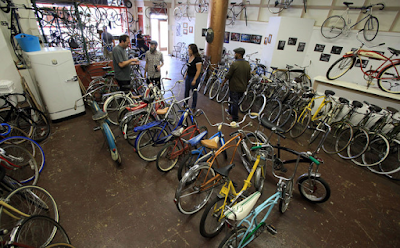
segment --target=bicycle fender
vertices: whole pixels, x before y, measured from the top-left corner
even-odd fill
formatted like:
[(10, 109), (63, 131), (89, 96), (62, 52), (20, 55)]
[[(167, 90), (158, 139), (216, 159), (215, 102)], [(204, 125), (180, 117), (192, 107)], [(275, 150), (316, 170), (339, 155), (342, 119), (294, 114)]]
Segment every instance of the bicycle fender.
[(112, 159), (115, 161), (118, 159), (118, 153), (114, 138), (114, 136), (108, 124), (104, 123), (102, 125), (102, 130), (103, 130), (107, 140), (107, 144), (108, 144)]
[(136, 132), (140, 132), (151, 128), (157, 126), (161, 124), (161, 121), (155, 121), (150, 123), (149, 123), (142, 126), (135, 127), (134, 130)]
[(137, 114), (146, 113), (147, 113), (147, 109), (138, 109), (140, 110), (131, 111), (133, 112), (128, 112), (123, 118), (120, 123), (123, 123), (132, 116)]
[[(305, 173), (298, 177), (297, 181), (296, 179), (296, 183), (297, 185), (300, 180), (301, 179), (305, 177), (307, 177), (310, 175), (307, 173)], [(311, 172), (311, 176), (316, 178), (320, 178), (322, 176), (320, 175), (322, 174), (313, 172), (312, 174)]]

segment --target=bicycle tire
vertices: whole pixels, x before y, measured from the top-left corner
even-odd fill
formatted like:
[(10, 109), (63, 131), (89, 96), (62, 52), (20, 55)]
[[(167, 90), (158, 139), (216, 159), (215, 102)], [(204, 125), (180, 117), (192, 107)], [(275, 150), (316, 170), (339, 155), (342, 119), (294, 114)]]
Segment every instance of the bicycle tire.
[(45, 247), (47, 248), (75, 248), (75, 247), (69, 244), (65, 243), (55, 243), (57, 244), (52, 244), (48, 246)]
[(180, 8), (178, 7), (176, 7), (173, 12), (173, 15), (176, 21), (179, 21), (182, 17), (182, 12)]
[(229, 93), (229, 84), (227, 83), (225, 83), (222, 87), (218, 93), (216, 97), (216, 101), (219, 103), (220, 103), (226, 99)]
[(282, 112), (282, 102), (276, 99), (271, 99), (267, 101), (267, 102), (260, 117), (261, 118), (267, 120), (268, 122), (275, 123), (278, 119)]
[(264, 110), (267, 101), (265, 96), (263, 95), (257, 95), (254, 100), (252, 105), (249, 111), (254, 113), (258, 113), (260, 115)]
[(296, 122), (292, 129), (291, 129), (289, 133), (292, 138), (296, 138), (299, 137), (305, 132), (309, 125), (311, 120), (311, 112), (307, 110), (304, 113), (304, 115), (300, 114), (297, 118)]
[(45, 247), (52, 242), (59, 243), (61, 242), (69, 244), (70, 240), (66, 232), (62, 226), (58, 222), (47, 216), (40, 215), (36, 215), (27, 218), (18, 226), (16, 227), (15, 234), (11, 239), (12, 242), (20, 242), (33, 247)]
[(168, 172), (172, 170), (174, 168), (182, 154), (176, 156), (175, 158), (171, 159), (170, 157), (171, 153), (179, 152), (178, 151), (182, 148), (178, 148), (178, 141), (176, 140), (171, 143), (168, 143), (158, 152), (156, 161), (156, 165), (157, 169), (161, 172)]
[[(207, 204), (205, 208), (201, 217), (200, 224), (200, 233), (203, 237), (208, 238), (212, 238), (216, 236), (224, 229), (225, 225), (225, 218), (221, 216), (223, 216), (225, 202), (225, 198), (221, 198), (217, 196), (211, 201)], [(229, 197), (226, 203), (230, 203)]]
[(271, 75), (273, 78), (274, 79), (278, 79), (283, 81), (286, 82), (288, 81), (288, 71), (284, 69), (276, 69), (278, 70), (274, 70)]
[(363, 35), (365, 40), (367, 41), (371, 41), (374, 40), (378, 33), (379, 29), (379, 22), (377, 18), (373, 16), (370, 16), (367, 20), (364, 25)]
[(336, 154), (341, 152), (345, 150), (349, 144), (350, 144), (353, 137), (353, 129), (351, 125), (349, 123), (345, 122), (336, 122), (331, 125), (331, 130), (325, 140), (322, 146), (322, 149), (328, 154)]
[(267, 6), (269, 11), (273, 14), (277, 14), (283, 11), (284, 7), (283, 1), (278, 1), (272, 0), (272, 4), (271, 2), (270, 4), (271, 0), (268, 0), (268, 6)]
[[(256, 151), (251, 150), (251, 149), (254, 145), (253, 143), (257, 144), (261, 144), (263, 143), (262, 139), (252, 132), (248, 133), (246, 133), (246, 135), (242, 140), (239, 145), (241, 154), (240, 158), (241, 158), (243, 166), (244, 166), (248, 174), (249, 173), (250, 173), (252, 168), (252, 164), (256, 159)], [(248, 156), (250, 155), (251, 157)]]
[(287, 133), (288, 132), (292, 129), (296, 122), (297, 118), (297, 112), (295, 109), (291, 108), (287, 108), (287, 109), (282, 110), (282, 114), (280, 116), (277, 121), (277, 126), (281, 127), (284, 131), (283, 133)]
[[(35, 141), (38, 142), (44, 141), (50, 134), (51, 130), (49, 121), (45, 114), (39, 110), (31, 107), (25, 108), (20, 108), (15, 121), (15, 125), (19, 128), (28, 133), (29, 137)], [(10, 123), (13, 124), (13, 122)]]
[[(318, 203), (322, 203), (326, 201), (330, 198), (331, 192), (330, 188), (327, 182), (323, 179), (319, 177), (317, 177), (305, 175), (305, 176), (299, 178), (298, 181), (298, 186), (300, 194), (303, 197), (307, 200), (311, 202)], [(322, 192), (323, 191), (321, 195), (315, 196), (315, 193), (319, 193), (322, 188)], [(316, 182), (316, 184), (312, 184), (310, 187), (311, 182)]]
[[(354, 64), (356, 59), (355, 57), (342, 57), (332, 64), (328, 70), (326, 76), (329, 80), (334, 80), (342, 76), (353, 67)], [(338, 72), (335, 71), (337, 70)], [(337, 69), (336, 67), (337, 65)]]
[(247, 112), (252, 106), (254, 102), (256, 97), (255, 98), (255, 93), (252, 91), (247, 91), (244, 95), (243, 101), (242, 102), (239, 106), (240, 111), (243, 113)]
[(352, 162), (360, 166), (373, 166), (377, 165), (383, 161), (385, 160), (389, 153), (390, 145), (387, 139), (381, 134), (371, 132), (373, 133), (369, 133), (370, 139), (367, 149), (359, 158), (353, 159), (352, 158)]
[(317, 126), (313, 132), (312, 133), (308, 143), (311, 144), (316, 140), (322, 131), (317, 130), (320, 129), (325, 130), (326, 128), (326, 126), (325, 126), (323, 121), (322, 121), (320, 122), (319, 122)]
[[(30, 185), (21, 187), (13, 191), (8, 195), (4, 201), (15, 208), (26, 214), (31, 215), (45, 215), (57, 221), (59, 220), (59, 214), (56, 202), (49, 192), (42, 188), (37, 186)], [(16, 225), (18, 221), (6, 214), (3, 214), (4, 208), (3, 206), (0, 206), (0, 228), (3, 229), (12, 230)]]
[(337, 37), (341, 35), (346, 25), (346, 22), (342, 16), (335, 15), (326, 19), (321, 26), (321, 35), (327, 39), (332, 39)]
[(312, 82), (310, 77), (308, 76), (310, 75), (304, 74), (300, 77), (301, 81), (301, 86), (304, 90), (305, 87), (312, 88)]
[(382, 70), (378, 76), (378, 81), (377, 79), (378, 86), (380, 89), (386, 92), (396, 94), (400, 94), (400, 86), (399, 82), (400, 76), (400, 62), (393, 64)]
[(287, 209), (289, 204), (292, 197), (293, 191), (293, 179), (289, 181), (287, 181), (287, 183), (282, 191), (282, 198), (280, 199), (279, 206), (279, 210), (281, 213), (285, 213)]
[(158, 151), (160, 147), (164, 145), (164, 143), (156, 144), (154, 140), (153, 141), (153, 137), (157, 135), (161, 136), (157, 138), (162, 138), (168, 135), (166, 131), (162, 128), (158, 126), (157, 126), (150, 128), (141, 132), (138, 135), (136, 139), (135, 146), (137, 152), (139, 156), (140, 157), (144, 160), (149, 162), (154, 161), (156, 160)]
[(209, 99), (211, 100), (215, 98), (219, 92), (220, 90), (220, 83), (218, 77), (213, 83), (211, 86), (209, 93)]
[(198, 154), (192, 154), (191, 152), (187, 154), (186, 154), (179, 165), (177, 176), (179, 181), (182, 179), (184, 174), (190, 170), (195, 164), (198, 158)]
[(254, 186), (257, 192), (258, 190), (262, 195), (265, 182), (266, 172), (266, 162), (263, 160), (261, 160), (260, 163), (265, 163), (262, 165), (260, 165), (257, 167), (253, 177), (254, 177)]
[(369, 141), (369, 136), (367, 131), (362, 128), (353, 128), (353, 137), (350, 143), (347, 147), (346, 152), (347, 152), (347, 156), (339, 152), (338, 154), (340, 158), (347, 159), (355, 159), (359, 157), (365, 152), (368, 147)]
[(151, 18), (152, 10), (152, 9), (153, 8), (149, 7), (148, 8), (147, 7), (145, 11), (145, 15), (149, 20)]
[(215, 80), (215, 76), (213, 75), (211, 75), (208, 79), (206, 84), (205, 85), (203, 92), (203, 93), (205, 96), (208, 90), (211, 86), (214, 80)]
[(239, 244), (240, 246), (240, 241), (242, 240), (245, 233), (246, 233), (247, 229), (245, 226), (242, 225), (238, 227), (237, 228), (236, 230), (234, 229), (229, 232), (222, 241), (218, 247), (219, 248), (232, 248), (237, 247), (236, 244)]
[(137, 137), (137, 133), (134, 130), (135, 127), (141, 126), (154, 121), (157, 119), (152, 115), (150, 114), (146, 119), (147, 113), (139, 113), (135, 115), (133, 115), (128, 119), (127, 119), (125, 124), (122, 124), (123, 129), (123, 133), (125, 136), (124, 132), (126, 132), (127, 140), (130, 145), (134, 147), (135, 147), (135, 141)]
[(376, 166), (367, 167), (368, 169), (377, 174), (384, 175), (394, 180), (399, 180), (400, 162), (400, 144), (395, 142), (394, 143), (396, 144), (391, 143), (391, 151), (386, 159), (380, 163)]
[(103, 106), (103, 111), (107, 114), (107, 118), (111, 123), (115, 125), (119, 125), (118, 116), (120, 110), (125, 107), (130, 106), (135, 104), (134, 100), (129, 97), (122, 94), (115, 94), (115, 95), (108, 97)]
[[(214, 170), (206, 163), (201, 163), (196, 169), (192, 169), (187, 172), (179, 183), (175, 195), (175, 199), (177, 207), (180, 212), (184, 214), (189, 215), (193, 214), (199, 211), (206, 205), (212, 194), (214, 188), (208, 189), (203, 191), (197, 190), (198, 186), (204, 182), (208, 181), (215, 176)], [(189, 191), (189, 193), (185, 195), (185, 191)]]

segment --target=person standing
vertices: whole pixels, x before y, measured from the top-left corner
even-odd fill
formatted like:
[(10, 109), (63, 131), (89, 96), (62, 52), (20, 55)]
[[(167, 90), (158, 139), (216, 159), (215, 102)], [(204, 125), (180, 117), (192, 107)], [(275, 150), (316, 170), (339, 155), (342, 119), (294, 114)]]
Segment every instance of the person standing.
[(156, 85), (160, 86), (161, 72), (161, 68), (164, 64), (163, 55), (160, 51), (157, 51), (157, 47), (158, 45), (157, 41), (153, 40), (151, 41), (150, 42), (150, 46), (149, 51), (146, 52), (145, 57), (146, 64), (145, 65), (145, 73), (144, 75), (146, 79), (147, 77), (147, 81), (148, 85), (151, 82), (155, 83)]
[(142, 30), (139, 30), (136, 36), (136, 46), (140, 51), (140, 55), (148, 51), (149, 49), (150, 48), (146, 46), (144, 38), (142, 34)]
[(120, 88), (123, 88), (123, 86), (129, 86), (130, 84), (131, 79), (130, 74), (131, 73), (130, 64), (139, 64), (139, 60), (136, 58), (128, 59), (128, 56), (126, 50), (130, 43), (129, 36), (127, 35), (121, 35), (119, 38), (119, 44), (113, 48), (112, 53), (115, 76), (114, 76)]
[(239, 47), (233, 50), (235, 53), (235, 60), (230, 67), (221, 86), (223, 86), (229, 79), (230, 100), (231, 102), (230, 107), (227, 112), (231, 115), (231, 121), (239, 121), (238, 112), (238, 104), (245, 91), (246, 91), (247, 85), (251, 77), (251, 70), (249, 62), (243, 59), (245, 52), (244, 48)]
[[(185, 81), (185, 98), (189, 97), (190, 90), (192, 90), (193, 92), (192, 107), (193, 112), (196, 108), (197, 102), (197, 91), (194, 91), (198, 87), (200, 80), (200, 75), (202, 68), (202, 59), (198, 51), (198, 48), (196, 44), (190, 44), (188, 47), (188, 52), (189, 58), (188, 63), (188, 67), (184, 77)], [(188, 105), (188, 102), (186, 101), (185, 105)]]
[(103, 31), (101, 35), (102, 44), (103, 48), (103, 54), (106, 59), (111, 60), (112, 58), (112, 52), (114, 45), (115, 47), (115, 42), (112, 35), (111, 34), (107, 32), (107, 26), (103, 26)]

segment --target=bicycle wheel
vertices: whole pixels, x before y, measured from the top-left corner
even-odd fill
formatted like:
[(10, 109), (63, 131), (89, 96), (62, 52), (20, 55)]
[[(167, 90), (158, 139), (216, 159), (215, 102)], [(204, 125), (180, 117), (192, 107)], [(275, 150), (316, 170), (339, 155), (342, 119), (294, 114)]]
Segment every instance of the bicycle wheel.
[(159, 149), (165, 144), (163, 143), (157, 143), (157, 140), (159, 140), (168, 135), (166, 131), (161, 127), (160, 126), (156, 126), (149, 129), (142, 131), (138, 136), (135, 144), (136, 152), (137, 150), (139, 156), (144, 160), (149, 162), (154, 161), (156, 160)]
[(302, 197), (309, 201), (317, 203), (322, 203), (328, 200), (330, 196), (331, 193), (330, 188), (326, 181), (319, 177), (317, 177), (305, 175), (305, 176), (300, 177), (298, 180), (298, 185), (299, 191)]
[(272, 74), (273, 79), (278, 79), (283, 81), (286, 82), (288, 81), (288, 74), (287, 70), (281, 70), (277, 69), (279, 70), (275, 70)]
[(276, 123), (277, 126), (281, 127), (284, 131), (284, 133), (285, 133), (289, 132), (291, 128), (295, 125), (297, 118), (297, 114), (296, 110), (292, 108), (292, 106), (285, 104), (282, 108), (282, 112), (278, 119)]
[(366, 21), (364, 26), (363, 35), (366, 41), (370, 41), (374, 40), (378, 33), (379, 29), (379, 22), (377, 18), (373, 16), (370, 16), (367, 21)]
[(119, 124), (118, 119), (118, 115), (120, 110), (125, 107), (135, 104), (134, 100), (127, 96), (120, 94), (116, 94), (112, 96), (111, 96), (106, 100), (104, 104), (103, 109), (107, 114), (107, 118), (112, 124), (117, 125)]
[(328, 70), (326, 76), (329, 80), (334, 80), (342, 76), (349, 70), (352, 68), (355, 62), (356, 58), (354, 57), (342, 57), (332, 64)]
[(385, 69), (381, 70), (383, 71), (378, 75), (378, 85), (380, 89), (386, 92), (397, 94), (400, 94), (400, 62), (395, 64), (391, 65)]
[[(211, 196), (214, 188), (215, 180), (211, 180), (215, 175), (214, 170), (206, 163), (201, 163), (196, 169), (192, 170), (192, 169), (187, 172), (179, 183), (175, 195), (175, 202), (179, 211), (184, 214), (190, 215), (195, 213), (199, 211), (207, 203)], [(207, 185), (201, 185), (204, 183), (210, 181)]]
[(270, 99), (266, 104), (262, 113), (261, 114), (261, 118), (268, 121), (268, 122), (275, 123), (278, 119), (281, 114), (282, 110), (282, 105), (281, 101), (274, 99)]
[(203, 92), (203, 93), (205, 96), (208, 90), (211, 86), (215, 79), (215, 76), (211, 75), (208, 79), (205, 85)]
[(285, 1), (283, 0), (278, 0), (280, 1), (274, 0), (268, 0), (268, 10), (273, 14), (277, 14), (281, 12), (284, 9), (285, 5)]
[(195, 3), (195, 11), (198, 13), (204, 13), (202, 12), (206, 11), (206, 5), (204, 1), (205, 0), (196, 0)]
[(308, 143), (311, 144), (317, 139), (319, 135), (322, 131), (317, 130), (320, 129), (325, 130), (326, 128), (326, 127), (323, 122), (322, 120), (321, 122), (319, 122), (317, 126), (313, 132), (312, 133)]
[(335, 154), (345, 150), (350, 143), (353, 137), (353, 129), (351, 125), (349, 123), (345, 122), (336, 122), (331, 125), (331, 130), (325, 140), (322, 146), (322, 149), (328, 154)]
[(365, 129), (358, 128), (353, 128), (353, 133), (354, 131), (353, 137), (350, 143), (347, 147), (347, 153), (342, 152), (338, 153), (339, 157), (343, 158), (344, 159), (354, 159), (359, 157), (367, 150), (369, 142), (369, 136)]
[(135, 115), (130, 116), (125, 122), (126, 123), (121, 123), (122, 128), (123, 128), (122, 132), (127, 138), (128, 143), (132, 146), (135, 147), (135, 143), (138, 133), (134, 131), (134, 127), (142, 126), (148, 123), (152, 122), (156, 120), (154, 116), (150, 114), (143, 112), (144, 113), (138, 113)]
[(321, 26), (321, 32), (322, 36), (328, 39), (332, 39), (338, 37), (343, 31), (346, 25), (346, 23), (343, 17), (336, 15), (334, 16), (332, 16), (326, 19)]
[(219, 92), (220, 90), (220, 83), (218, 77), (213, 83), (211, 86), (209, 93), (209, 99), (211, 99), (211, 100), (215, 98)]
[[(225, 198), (216, 197), (214, 200), (210, 201), (205, 208), (200, 221), (200, 232), (203, 237), (208, 238), (212, 238), (218, 235), (222, 231), (225, 226), (225, 218), (223, 213), (225, 209), (224, 210), (225, 202)], [(228, 198), (228, 204), (230, 201)]]
[(307, 110), (304, 113), (299, 116), (298, 117), (296, 122), (292, 129), (291, 129), (289, 133), (292, 138), (296, 138), (301, 136), (305, 131), (308, 127), (310, 123), (311, 119), (311, 112)]
[(354, 159), (351, 161), (360, 166), (372, 166), (377, 165), (380, 163), (385, 160), (389, 153), (390, 146), (388, 140), (381, 134), (373, 133), (369, 133), (369, 136), (372, 137), (365, 152), (358, 158)]
[(227, 83), (225, 83), (222, 87), (218, 93), (216, 97), (217, 102), (219, 102), (219, 103), (225, 100), (227, 97), (229, 93), (229, 84)]
[(366, 167), (369, 169), (373, 172), (377, 174), (383, 174), (394, 180), (399, 180), (400, 162), (400, 144), (396, 139), (395, 141), (391, 143), (390, 152), (387, 158), (376, 166)]
[(39, 176), (38, 166), (35, 159), (32, 155), (28, 150), (21, 146), (10, 144), (3, 144), (1, 147), (5, 153), (1, 155), (2, 160), (0, 166), (6, 167), (6, 174), (12, 178), (22, 183), (24, 182), (28, 182), (35, 186), (38, 180)]
[(180, 20), (182, 16), (182, 12), (180, 8), (178, 7), (176, 7), (173, 12), (173, 15), (176, 21), (179, 21)]
[(289, 181), (288, 181), (284, 188), (282, 190), (282, 198), (280, 199), (279, 206), (279, 210), (282, 214), (283, 213), (287, 210), (289, 204), (292, 197), (293, 191), (293, 179)]
[(187, 63), (184, 63), (181, 69), (181, 73), (182, 77), (185, 77), (186, 71), (187, 73), (188, 65)]
[(152, 7), (148, 7), (148, 9), (147, 7), (145, 11), (145, 15), (149, 20), (151, 17), (152, 11), (153, 13)]
[(266, 105), (266, 97), (263, 95), (257, 95), (254, 100), (252, 105), (249, 111), (254, 113), (258, 113), (260, 116), (262, 112), (263, 112)]
[(252, 106), (254, 102), (256, 97), (255, 98), (255, 93), (252, 91), (246, 91), (248, 92), (244, 94), (244, 97), (241, 104), (239, 106), (240, 111), (243, 113), (247, 112)]
[(236, 231), (235, 229), (234, 229), (226, 235), (226, 236), (222, 241), (218, 247), (219, 248), (235, 248), (239, 247), (241, 241), (247, 230), (247, 228), (246, 227), (241, 225), (242, 226), (237, 227)]
[[(52, 196), (44, 189), (40, 187), (36, 186), (25, 186), (17, 189), (11, 192), (4, 201), (15, 208), (24, 213), (30, 215), (44, 215), (49, 217), (57, 221), (59, 220), (59, 215), (57, 205)], [(10, 215), (3, 213), (7, 209), (0, 205), (0, 228), (3, 229), (12, 230), (16, 225), (19, 220), (11, 217)]]
[[(261, 160), (260, 163), (261, 165), (259, 165), (254, 174), (254, 185), (255, 189), (261, 193), (262, 195), (265, 180), (266, 174), (266, 162), (263, 160)], [(261, 164), (262, 162), (263, 164)]]
[(196, 161), (198, 158), (198, 154), (192, 154), (191, 152), (188, 154), (184, 156), (186, 157), (184, 157), (179, 165), (177, 176), (179, 181), (181, 180), (183, 176), (190, 168), (194, 166)]
[(176, 140), (171, 143), (167, 144), (161, 149), (157, 155), (156, 164), (157, 169), (162, 172), (168, 172), (174, 168), (174, 167), (177, 163), (181, 155), (181, 154), (178, 155), (180, 148), (177, 140)]
[(304, 74), (300, 77), (301, 81), (301, 87), (304, 89), (306, 87), (312, 88), (312, 84), (311, 79), (309, 76), (310, 75)]
[(234, 23), (234, 15), (235, 15), (232, 9), (228, 9), (227, 11), (226, 24), (226, 25), (230, 25)]
[(30, 217), (26, 219), (19, 225), (15, 231), (15, 236), (11, 237), (11, 241), (21, 243), (28, 245), (32, 247), (47, 247), (51, 243), (65, 243), (69, 244), (70, 242), (69, 238), (66, 232), (60, 224), (56, 221), (52, 219), (47, 216), (40, 215), (36, 215)]
[(251, 150), (252, 147), (257, 145), (261, 145), (263, 143), (261, 138), (256, 135), (255, 133), (251, 132), (247, 133), (240, 143), (239, 148), (240, 146), (241, 155), (240, 157), (245, 168), (248, 173), (250, 173), (252, 168), (253, 163), (256, 159), (256, 152)]

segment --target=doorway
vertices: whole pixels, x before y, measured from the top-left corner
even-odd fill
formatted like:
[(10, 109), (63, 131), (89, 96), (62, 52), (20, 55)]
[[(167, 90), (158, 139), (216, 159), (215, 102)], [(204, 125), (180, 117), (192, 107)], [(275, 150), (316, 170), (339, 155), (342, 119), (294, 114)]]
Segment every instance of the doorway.
[(158, 43), (158, 47), (159, 51), (167, 51), (168, 47), (168, 25), (167, 16), (159, 15), (152, 15), (150, 25), (151, 23), (151, 34), (152, 40), (156, 40)]

